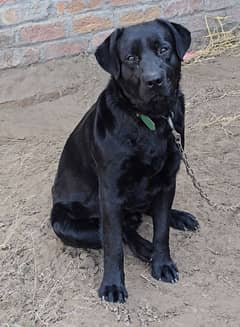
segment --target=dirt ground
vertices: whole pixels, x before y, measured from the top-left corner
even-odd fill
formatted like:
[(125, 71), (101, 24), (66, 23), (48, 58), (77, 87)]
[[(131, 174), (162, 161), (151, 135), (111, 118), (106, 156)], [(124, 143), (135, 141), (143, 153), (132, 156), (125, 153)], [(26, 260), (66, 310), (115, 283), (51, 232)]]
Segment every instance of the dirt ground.
[[(0, 326), (41, 326), (68, 327), (101, 326), (106, 327), (123, 326), (206, 327), (240, 326), (240, 209), (227, 212), (210, 208), (193, 187), (183, 167), (178, 177), (178, 185), (175, 207), (190, 211), (198, 217), (201, 227), (198, 233), (171, 231), (171, 243), (172, 255), (180, 271), (180, 282), (173, 286), (151, 279), (148, 265), (134, 258), (128, 248), (125, 249), (125, 270), (129, 299), (125, 305), (112, 305), (99, 301), (96, 292), (102, 277), (102, 251), (75, 249), (65, 246), (56, 238), (49, 225), (49, 213), (51, 205), (51, 189), (60, 153), (66, 138), (104, 86), (108, 78), (96, 64), (93, 58), (78, 58), (53, 62), (24, 69), (18, 69), (1, 72), (0, 81)], [(240, 92), (239, 57), (224, 56), (208, 62), (184, 66), (182, 86), (186, 96), (186, 150), (197, 177), (214, 202), (226, 206), (239, 205), (240, 162)], [(141, 231), (146, 237), (151, 238), (151, 220), (147, 217)]]

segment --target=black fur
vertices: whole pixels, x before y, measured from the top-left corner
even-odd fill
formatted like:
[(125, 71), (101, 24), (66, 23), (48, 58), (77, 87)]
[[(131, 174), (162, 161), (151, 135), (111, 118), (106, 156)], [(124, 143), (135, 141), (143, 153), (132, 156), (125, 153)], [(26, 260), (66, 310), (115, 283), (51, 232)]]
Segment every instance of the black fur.
[[(190, 44), (190, 33), (180, 25), (161, 20), (156, 20), (115, 31), (100, 45), (96, 52), (97, 61), (111, 76), (110, 82), (70, 136), (64, 148), (53, 188), (53, 207), (51, 215), (51, 221), (54, 231), (66, 244), (78, 247), (104, 248), (104, 275), (99, 291), (99, 296), (110, 302), (124, 302), (127, 296), (124, 280), (123, 255), (123, 241), (128, 244), (133, 253), (141, 259), (151, 263), (153, 277), (168, 282), (178, 281), (178, 270), (171, 258), (169, 247), (169, 226), (184, 230), (194, 230), (198, 228), (198, 222), (191, 214), (171, 209), (175, 193), (176, 175), (180, 165), (180, 155), (173, 138), (167, 119), (172, 113), (175, 127), (181, 135), (184, 145), (184, 98), (179, 88), (181, 69), (181, 61)], [(141, 223), (143, 213), (153, 217), (153, 243), (149, 242), (138, 234), (137, 229)], [(151, 132), (137, 116), (142, 113), (146, 114), (155, 122), (156, 130)]]

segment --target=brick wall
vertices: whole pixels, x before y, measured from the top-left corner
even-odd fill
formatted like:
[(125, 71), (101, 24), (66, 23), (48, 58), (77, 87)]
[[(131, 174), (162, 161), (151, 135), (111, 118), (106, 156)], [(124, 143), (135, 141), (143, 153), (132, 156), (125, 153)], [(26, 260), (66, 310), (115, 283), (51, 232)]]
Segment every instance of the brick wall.
[(199, 40), (205, 30), (204, 15), (226, 15), (231, 16), (229, 22), (233, 23), (239, 22), (240, 12), (240, 0), (150, 0), (26, 0), (0, 0), (0, 69), (35, 63), (66, 56), (73, 56), (85, 51), (92, 52), (101, 41), (116, 27), (144, 21), (159, 17), (171, 18), (173, 21), (182, 23), (192, 31), (195, 43)]

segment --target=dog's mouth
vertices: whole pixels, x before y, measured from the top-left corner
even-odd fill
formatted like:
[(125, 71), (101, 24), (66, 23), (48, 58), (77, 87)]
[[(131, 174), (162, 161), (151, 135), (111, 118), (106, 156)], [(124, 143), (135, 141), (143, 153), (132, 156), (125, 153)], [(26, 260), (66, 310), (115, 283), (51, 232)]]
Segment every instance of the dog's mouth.
[(127, 89), (120, 84), (120, 88), (124, 97), (136, 108), (138, 112), (148, 115), (148, 114), (152, 117), (157, 117), (163, 114), (166, 110), (165, 105), (166, 101), (166, 97), (170, 97), (172, 94), (172, 90), (171, 83), (170, 79), (165, 79), (161, 85), (155, 88), (148, 89), (139, 79), (138, 87), (130, 87)]
[(148, 104), (153, 103), (161, 102), (166, 97), (171, 96), (172, 90), (171, 83), (170, 79), (166, 79), (161, 85), (154, 87), (150, 89), (145, 87), (145, 85), (142, 85), (142, 87), (140, 87), (140, 93), (141, 98), (145, 100)]
[(171, 94), (170, 89), (167, 87), (162, 87), (162, 88), (154, 92), (152, 92), (148, 94), (144, 97), (147, 103), (147, 104), (151, 105), (152, 104), (156, 104), (160, 103), (165, 100), (165, 98), (170, 96)]
[(148, 102), (158, 103), (156, 102), (162, 101), (165, 97), (166, 96), (160, 93), (156, 93), (158, 94), (155, 94), (150, 97), (150, 101)]

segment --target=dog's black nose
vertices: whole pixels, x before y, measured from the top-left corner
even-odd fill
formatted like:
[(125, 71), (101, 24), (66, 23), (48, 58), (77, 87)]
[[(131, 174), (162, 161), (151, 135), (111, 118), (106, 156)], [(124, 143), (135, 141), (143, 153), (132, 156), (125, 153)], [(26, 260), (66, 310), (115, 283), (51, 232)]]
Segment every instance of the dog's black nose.
[(145, 74), (143, 78), (145, 83), (148, 88), (151, 88), (155, 86), (161, 86), (163, 80), (162, 76), (158, 73), (154, 73), (156, 72), (153, 73)]

